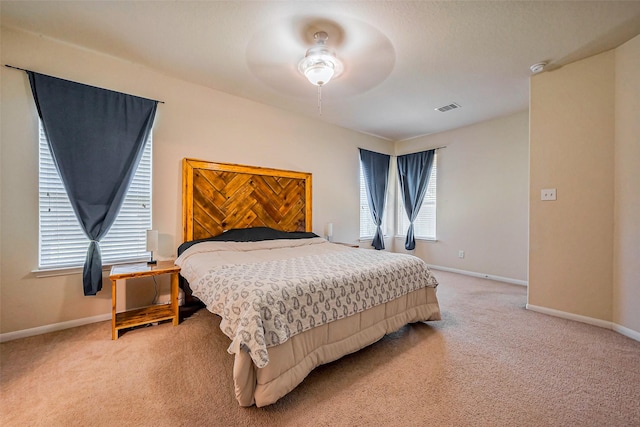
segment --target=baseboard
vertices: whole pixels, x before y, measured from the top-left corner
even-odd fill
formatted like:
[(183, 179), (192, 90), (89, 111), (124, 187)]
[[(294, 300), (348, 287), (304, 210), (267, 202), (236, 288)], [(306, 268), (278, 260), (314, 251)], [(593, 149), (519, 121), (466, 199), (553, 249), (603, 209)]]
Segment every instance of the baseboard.
[(528, 282), (526, 281), (487, 274), (474, 272), (446, 267), (428, 264), (429, 268), (439, 270), (451, 272), (470, 276), (482, 278), (514, 284), (524, 286), (528, 286)]
[(640, 342), (640, 332), (632, 330), (623, 326), (614, 323), (613, 326), (613, 330), (636, 341)]
[(640, 332), (635, 331), (612, 322), (602, 320), (570, 313), (548, 308), (527, 304), (526, 309), (544, 314), (584, 323), (612, 330), (623, 335), (640, 342)]
[(580, 315), (539, 306), (537, 306), (530, 304), (526, 304), (526, 309), (540, 313), (575, 321), (592, 325), (600, 327), (607, 329), (613, 329), (613, 323), (611, 322)]
[(66, 329), (107, 320), (111, 320), (111, 313), (95, 316), (58, 323), (27, 329), (11, 332), (0, 334), (0, 342), (4, 342), (13, 340), (42, 334)]
[[(526, 304), (526, 309), (536, 312), (592, 325), (612, 330), (630, 338), (640, 342), (640, 332), (625, 327), (614, 323), (548, 308), (537, 306), (530, 304)], [(23, 330), (0, 334), (0, 343), (13, 340), (66, 329), (107, 320), (111, 320), (111, 313), (101, 315), (37, 327)], [(443, 267), (429, 265), (430, 268), (478, 277), (526, 286), (526, 282), (513, 279), (498, 277)]]

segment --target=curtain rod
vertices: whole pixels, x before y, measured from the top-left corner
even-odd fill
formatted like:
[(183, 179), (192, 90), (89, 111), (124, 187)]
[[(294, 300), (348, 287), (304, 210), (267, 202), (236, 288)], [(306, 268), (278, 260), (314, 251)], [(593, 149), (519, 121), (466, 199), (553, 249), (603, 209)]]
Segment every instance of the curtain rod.
[[(401, 155), (412, 154), (425, 151), (435, 150), (444, 149), (448, 147), (446, 146), (441, 146), (439, 147), (433, 148), (425, 150), (422, 150), (410, 153), (401, 154)], [(393, 154), (389, 156), (398, 157), (398, 155), (397, 155)], [(364, 149), (370, 151), (372, 150)]]
[[(7, 64), (3, 64), (5, 65), (5, 67), (14, 69), (27, 72), (34, 72), (34, 71), (14, 66)], [(149, 99), (149, 100), (164, 104), (166, 102), (143, 97), (140, 97), (136, 95), (129, 95), (131, 96), (135, 96), (139, 98)], [(90, 86), (95, 87), (97, 86), (87, 85), (85, 86)], [(58, 77), (52, 76), (49, 77), (53, 77), (57, 78)], [(112, 90), (112, 92), (118, 92), (113, 90)], [(67, 79), (63, 79), (61, 80), (65, 80)], [(105, 88), (101, 88), (99, 89), (103, 89)], [(104, 90), (108, 90), (110, 89), (106, 89)], [(43, 73), (38, 73), (41, 74)]]
[(424, 150), (422, 150), (414, 152), (406, 153), (398, 155), (390, 155), (393, 157), (397, 157), (405, 155), (413, 154), (422, 152), (426, 151), (430, 151), (432, 150), (434, 151), (447, 148), (447, 146), (439, 146), (441, 147), (432, 148)]
[[(426, 150), (422, 150), (415, 152), (402, 154), (400, 155), (412, 154), (425, 151), (444, 149), (448, 147), (446, 146), (442, 146), (438, 147), (432, 148)], [(396, 157), (398, 156), (397, 154)]]

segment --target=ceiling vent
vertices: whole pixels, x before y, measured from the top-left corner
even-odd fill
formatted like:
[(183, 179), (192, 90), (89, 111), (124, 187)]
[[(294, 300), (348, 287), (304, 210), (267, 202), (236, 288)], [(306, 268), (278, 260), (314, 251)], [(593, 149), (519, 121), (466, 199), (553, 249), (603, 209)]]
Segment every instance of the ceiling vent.
[(451, 103), (451, 104), (436, 108), (434, 109), (441, 112), (446, 112), (454, 109), (461, 108), (461, 107), (459, 104), (455, 103)]

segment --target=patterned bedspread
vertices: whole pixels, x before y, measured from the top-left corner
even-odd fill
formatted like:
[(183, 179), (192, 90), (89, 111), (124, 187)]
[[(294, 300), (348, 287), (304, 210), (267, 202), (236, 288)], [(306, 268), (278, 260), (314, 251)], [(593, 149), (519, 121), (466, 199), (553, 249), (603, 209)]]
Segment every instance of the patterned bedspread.
[(183, 267), (183, 271), (191, 272), (191, 277), (186, 276), (194, 295), (206, 304), (210, 311), (222, 317), (221, 328), (232, 341), (228, 351), (233, 354), (245, 348), (258, 368), (265, 367), (269, 361), (267, 348), (285, 342), (292, 336), (314, 327), (361, 312), (369, 308), (389, 301), (423, 287), (436, 287), (438, 283), (422, 260), (410, 255), (362, 249), (350, 249), (311, 254), (286, 258), (236, 264), (227, 263), (204, 269), (189, 267), (189, 257), (184, 254), (176, 262)]

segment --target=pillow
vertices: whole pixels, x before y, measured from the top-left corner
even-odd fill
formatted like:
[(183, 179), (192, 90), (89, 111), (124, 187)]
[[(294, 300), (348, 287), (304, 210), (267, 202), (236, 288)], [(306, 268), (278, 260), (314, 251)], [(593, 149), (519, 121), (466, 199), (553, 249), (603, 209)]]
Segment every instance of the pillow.
[(252, 242), (268, 240), (291, 239), (299, 239), (320, 237), (313, 232), (286, 232), (267, 227), (254, 227), (252, 228), (234, 229), (228, 230), (217, 236), (185, 242), (180, 245), (178, 249), (178, 256), (188, 248), (197, 243), (208, 241)]

